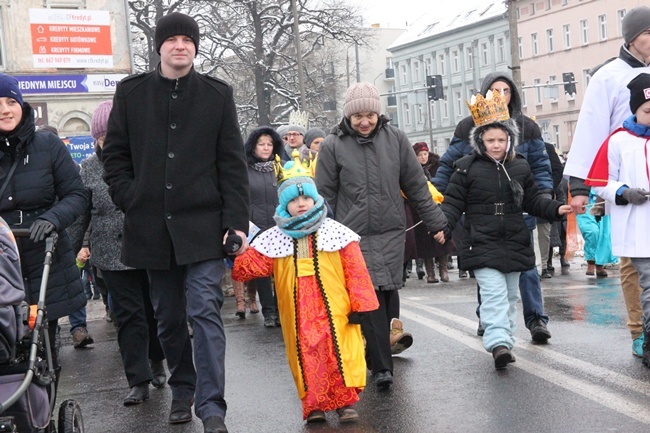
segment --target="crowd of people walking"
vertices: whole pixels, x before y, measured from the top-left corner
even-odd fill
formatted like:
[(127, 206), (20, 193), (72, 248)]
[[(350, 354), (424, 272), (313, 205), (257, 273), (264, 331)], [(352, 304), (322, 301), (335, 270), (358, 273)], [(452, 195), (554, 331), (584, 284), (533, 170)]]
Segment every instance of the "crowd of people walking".
[[(265, 328), (281, 328), (289, 364), (306, 423), (326, 422), (325, 412), (334, 410), (342, 424), (360, 418), (354, 406), (368, 381), (380, 391), (390, 390), (395, 380), (392, 358), (417, 342), (400, 319), (400, 293), (415, 261), (415, 274), (429, 285), (448, 283), (453, 255), (461, 278), (466, 272), (477, 279), (477, 332), (496, 369), (506, 368), (515, 358), (516, 304), (521, 297), (525, 325), (533, 341), (542, 345), (552, 337), (543, 301), (542, 280), (553, 277), (553, 250), (559, 246), (562, 272), (570, 268), (566, 258), (566, 216), (576, 214), (585, 242), (586, 274), (606, 278), (605, 265), (619, 261), (634, 355), (650, 368), (650, 270), (646, 222), (650, 189), (648, 149), (650, 137), (650, 7), (629, 10), (622, 23), (624, 42), (619, 57), (598, 69), (588, 87), (565, 168), (551, 144), (544, 142), (538, 123), (524, 114), (517, 85), (506, 71), (487, 74), (468, 106), (471, 115), (459, 122), (446, 153), (437, 156), (425, 141), (413, 144), (382, 112), (379, 90), (371, 83), (355, 83), (346, 90), (341, 121), (327, 130), (309, 127), (307, 113), (295, 111), (285, 126), (258, 126), (244, 139), (241, 134), (231, 85), (195, 70), (193, 63), (200, 44), (199, 27), (193, 18), (175, 11), (158, 20), (154, 40), (161, 60), (154, 71), (126, 77), (118, 85), (114, 98), (97, 106), (91, 123), (96, 153), (77, 167), (56, 133), (34, 128), (33, 108), (24, 100), (15, 78), (0, 73), (0, 215), (10, 227), (29, 228), (32, 236), (19, 244), (27, 300), (33, 300), (39, 285), (39, 261), (44, 239), (52, 230), (61, 234), (46, 298), (53, 347), (59, 318), (70, 315), (80, 348), (93, 343), (85, 322), (85, 295), (77, 265), (91, 264), (96, 280), (105, 286), (107, 308), (118, 329), (118, 344), (129, 389), (122, 403), (131, 407), (149, 399), (149, 386), (171, 388), (170, 425), (201, 419), (205, 433), (226, 433), (225, 364), (226, 335), (221, 314), (223, 275), (231, 271), (237, 318), (258, 312), (258, 295)], [(541, 251), (541, 272), (536, 268), (534, 245)]]

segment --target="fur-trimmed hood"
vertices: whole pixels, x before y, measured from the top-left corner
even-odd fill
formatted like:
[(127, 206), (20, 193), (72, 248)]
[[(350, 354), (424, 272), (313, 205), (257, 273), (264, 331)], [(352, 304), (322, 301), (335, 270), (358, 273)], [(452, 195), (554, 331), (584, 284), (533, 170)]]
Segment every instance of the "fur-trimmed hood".
[(263, 135), (268, 135), (272, 138), (273, 144), (273, 151), (272, 160), (278, 154), (282, 159), (284, 155), (284, 142), (276, 130), (268, 126), (260, 126), (252, 131), (246, 141), (244, 146), (248, 165), (252, 165), (258, 162), (262, 162), (254, 155), (254, 149), (258, 139)]
[(516, 148), (518, 144), (519, 131), (516, 122), (512, 119), (505, 121), (495, 122), (473, 128), (470, 133), (470, 144), (477, 154), (489, 158), (487, 154), (486, 149), (481, 136), (487, 129), (496, 127), (505, 131), (508, 135), (510, 139), (509, 145), (506, 152), (506, 161), (511, 161), (515, 158), (516, 152)]

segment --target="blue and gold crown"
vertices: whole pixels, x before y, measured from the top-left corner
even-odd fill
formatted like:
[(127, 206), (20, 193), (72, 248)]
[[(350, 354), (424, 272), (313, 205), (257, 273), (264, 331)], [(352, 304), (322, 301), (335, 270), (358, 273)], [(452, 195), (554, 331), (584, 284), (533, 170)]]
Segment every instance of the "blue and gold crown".
[(279, 184), (289, 179), (297, 177), (307, 177), (314, 178), (315, 161), (311, 160), (307, 160), (301, 161), (299, 150), (293, 150), (292, 155), (292, 160), (285, 163), (284, 168), (278, 155), (276, 155), (275, 164), (275, 172), (278, 183)]

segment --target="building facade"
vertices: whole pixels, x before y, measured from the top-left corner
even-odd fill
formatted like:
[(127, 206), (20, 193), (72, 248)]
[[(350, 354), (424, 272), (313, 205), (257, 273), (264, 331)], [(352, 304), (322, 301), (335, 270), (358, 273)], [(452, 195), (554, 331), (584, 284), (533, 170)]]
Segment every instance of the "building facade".
[[(425, 141), (437, 154), (445, 153), (458, 122), (469, 114), (465, 101), (480, 90), (482, 79), (489, 73), (497, 71), (509, 72), (508, 67), (511, 63), (510, 46), (506, 8), (503, 2), (492, 2), (476, 1), (473, 5), (447, 16), (438, 11), (422, 18), (411, 27), (387, 49), (391, 52), (395, 76), (394, 95), (390, 97), (390, 105), (394, 111), (393, 123), (406, 132), (411, 142)], [(443, 98), (429, 101), (427, 91), (427, 76), (442, 76)]]
[[(616, 57), (623, 42), (621, 22), (626, 12), (635, 7), (648, 4), (646, 0), (520, 0), (516, 2), (517, 8), (518, 50), (520, 59), (524, 113), (536, 119), (542, 130), (545, 141), (554, 143), (561, 152), (569, 151), (582, 100), (590, 77), (590, 71), (612, 57)], [(570, 73), (574, 76), (576, 93), (565, 93), (564, 84)]]
[(18, 78), (25, 100), (35, 108), (37, 125), (48, 124), (58, 129), (60, 136), (64, 136), (74, 158), (79, 161), (85, 154), (92, 152), (90, 126), (93, 111), (100, 102), (112, 98), (117, 82), (132, 71), (128, 17), (125, 0), (0, 0), (0, 71)]

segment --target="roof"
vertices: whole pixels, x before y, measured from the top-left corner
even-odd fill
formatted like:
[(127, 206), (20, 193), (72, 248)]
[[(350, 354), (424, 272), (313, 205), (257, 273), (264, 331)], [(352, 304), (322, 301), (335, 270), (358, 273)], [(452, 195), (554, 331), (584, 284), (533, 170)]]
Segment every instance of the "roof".
[(500, 16), (507, 12), (507, 8), (506, 3), (502, 1), (496, 2), (487, 2), (484, 0), (470, 0), (465, 2), (461, 9), (442, 11), (438, 8), (433, 8), (414, 23), (407, 28), (406, 32), (396, 39), (388, 48), (389, 50), (421, 40), (430, 38), (437, 35), (456, 29), (471, 25)]

